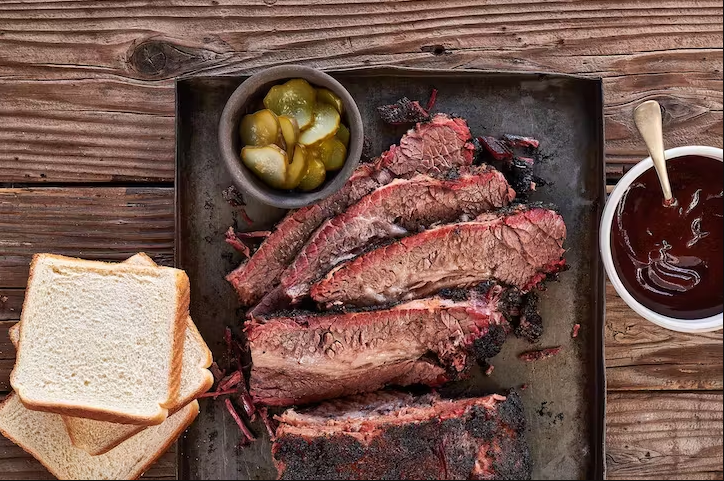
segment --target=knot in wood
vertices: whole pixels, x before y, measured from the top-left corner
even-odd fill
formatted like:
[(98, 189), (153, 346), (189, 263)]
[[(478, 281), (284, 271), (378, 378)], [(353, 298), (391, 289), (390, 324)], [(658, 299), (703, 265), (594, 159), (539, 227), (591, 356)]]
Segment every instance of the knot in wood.
[(438, 45), (426, 45), (421, 47), (421, 51), (424, 52), (430, 53), (433, 55), (438, 56), (447, 54), (451, 53), (442, 45), (436, 44)]
[(166, 51), (168, 47), (164, 42), (154, 41), (149, 41), (140, 44), (135, 48), (131, 56), (130, 61), (131, 66), (137, 71), (145, 75), (154, 76), (163, 72), (167, 64), (167, 58)]

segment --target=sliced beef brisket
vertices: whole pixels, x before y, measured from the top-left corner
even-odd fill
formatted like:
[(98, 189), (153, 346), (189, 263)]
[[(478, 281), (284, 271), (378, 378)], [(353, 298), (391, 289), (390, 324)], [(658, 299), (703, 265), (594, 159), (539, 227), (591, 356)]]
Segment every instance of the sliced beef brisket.
[(252, 322), (247, 329), (253, 364), (250, 381), (250, 391), (255, 401), (270, 405), (303, 404), (358, 393), (374, 391), (388, 385), (426, 384), (436, 386), (465, 372), (469, 359), (478, 351), (488, 352), (487, 336), (498, 339), (500, 331), (507, 332), (509, 328), (505, 317), (497, 307), (504, 289), (497, 286), (484, 293), (461, 300), (434, 298), (418, 300), (381, 310), (317, 315), (297, 315)]
[(364, 165), (358, 168), (341, 190), (324, 200), (310, 206), (291, 212), (279, 223), (274, 231), (261, 245), (251, 258), (227, 275), (226, 279), (235, 287), (242, 305), (247, 306), (254, 304), (277, 283), (280, 275), (297, 254), (299, 250), (318, 226), (327, 219), (338, 214), (355, 202), (375, 189), (379, 184), (371, 175), (374, 171), (373, 165)]
[(442, 180), (424, 176), (416, 176), (409, 180), (398, 179), (372, 192), (342, 214), (326, 221), (313, 235), (281, 278), (281, 286), (284, 296), (293, 304), (308, 295), (311, 284), (319, 279), (336, 265), (357, 255), (372, 242), (414, 233), (435, 223), (455, 221), (464, 215), (474, 217), (488, 210), (507, 206), (516, 195), (500, 172), (487, 166), (472, 167), (469, 173), (463, 173), (456, 179)]
[(494, 279), (526, 291), (537, 285), (549, 274), (559, 271), (564, 265), (562, 246), (566, 236), (566, 228), (562, 217), (554, 211), (537, 207), (530, 208), (519, 206), (505, 213), (483, 214), (474, 221), (441, 226), (404, 238), (393, 244), (373, 250), (337, 267), (311, 289), (311, 297), (321, 305), (328, 307), (335, 305), (368, 306), (424, 297), (445, 288), (470, 286), (489, 279)]
[(336, 216), (381, 185), (387, 184), (395, 178), (408, 178), (418, 174), (441, 175), (456, 167), (471, 165), (473, 158), (473, 147), (470, 132), (464, 120), (451, 118), (439, 113), (430, 122), (419, 124), (402, 138), (399, 146), (393, 146), (372, 164), (365, 164), (359, 167), (341, 190), (316, 204), (292, 212), (277, 225), (276, 229), (264, 242), (252, 257), (227, 276), (227, 280), (233, 285), (243, 306), (251, 306), (277, 285), (282, 273), (294, 259), (309, 237), (326, 219)]
[(525, 438), (525, 417), (518, 393), (452, 400), (442, 399), (434, 394), (414, 397), (406, 393), (380, 392), (326, 403), (307, 410), (288, 410), (280, 416), (272, 453), (281, 479), (327, 479), (331, 480), (384, 479), (531, 479), (530, 451)]

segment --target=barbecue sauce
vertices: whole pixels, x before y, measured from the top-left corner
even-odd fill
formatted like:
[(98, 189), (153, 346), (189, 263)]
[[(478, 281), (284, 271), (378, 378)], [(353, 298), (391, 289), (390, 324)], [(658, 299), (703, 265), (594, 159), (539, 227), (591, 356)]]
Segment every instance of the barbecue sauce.
[(672, 190), (678, 203), (673, 207), (665, 207), (655, 168), (649, 169), (631, 184), (619, 203), (613, 222), (611, 247), (618, 274), (625, 287), (638, 302), (657, 313), (679, 319), (699, 319), (721, 313), (724, 300), (723, 283), (724, 268), (722, 239), (724, 202), (723, 198), (724, 164), (718, 160), (699, 156), (684, 156), (666, 161)]

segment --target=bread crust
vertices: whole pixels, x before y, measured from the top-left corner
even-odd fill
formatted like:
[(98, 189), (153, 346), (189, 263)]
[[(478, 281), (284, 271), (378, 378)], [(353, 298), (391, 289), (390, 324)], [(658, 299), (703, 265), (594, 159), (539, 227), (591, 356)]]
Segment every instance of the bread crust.
[(184, 397), (180, 397), (177, 401), (177, 406), (183, 406), (207, 391), (211, 388), (214, 382), (214, 378), (213, 375), (209, 369), (213, 362), (213, 355), (205, 341), (199, 332), (197, 327), (189, 315), (187, 322), (187, 329), (191, 331), (193, 336), (204, 351), (204, 358), (198, 366), (198, 368), (204, 378), (204, 383), (200, 384), (198, 389), (194, 392)]
[[(174, 322), (174, 331), (172, 339), (168, 399), (158, 402), (158, 410), (152, 416), (145, 416), (114, 412), (92, 406), (79, 405), (55, 401), (45, 401), (28, 399), (24, 392), (24, 388), (16, 382), (17, 361), (10, 375), (10, 384), (25, 407), (31, 410), (51, 412), (62, 415), (92, 419), (107, 422), (148, 426), (161, 424), (168, 416), (170, 407), (178, 397), (181, 380), (181, 372), (184, 336), (190, 301), (190, 290), (189, 279), (184, 271), (176, 269), (176, 316)], [(54, 254), (46, 254), (40, 253), (33, 256), (30, 266), (27, 286), (31, 285), (38, 262), (43, 258), (92, 264), (100, 263), (112, 266), (116, 266), (123, 263), (117, 263), (94, 261)], [(25, 296), (18, 334), (18, 339), (22, 339), (22, 330), (23, 320), (29, 297)], [(16, 359), (20, 359), (23, 346), (17, 345)]]
[[(137, 425), (131, 425), (135, 428), (129, 431), (121, 437), (120, 436), (111, 443), (100, 446), (92, 446), (81, 441), (76, 435), (75, 431), (70, 423), (73, 418), (74, 417), (63, 415), (61, 417), (68, 435), (72, 444), (76, 447), (83, 450), (93, 456), (102, 455), (107, 453), (127, 440), (151, 426)], [(173, 413), (169, 413), (170, 417)]]
[[(203, 359), (198, 366), (201, 375), (204, 379), (199, 385), (197, 390), (182, 397), (180, 392), (174, 403), (173, 407), (169, 408), (169, 417), (177, 412), (200, 395), (206, 392), (212, 387), (214, 380), (213, 376), (208, 369), (213, 361), (211, 352), (190, 316), (187, 316), (184, 334), (184, 340), (188, 331), (202, 351), (200, 355)], [(108, 452), (126, 440), (144, 430), (148, 426), (125, 424), (126, 428), (133, 426), (134, 428), (127, 431), (106, 444), (100, 444), (94, 445), (84, 442), (78, 435), (77, 429), (72, 425), (74, 417), (66, 415), (61, 415), (72, 443), (92, 455), (100, 455)], [(157, 267), (156, 263), (145, 253), (138, 253), (123, 262), (139, 265), (146, 265), (150, 267)], [(20, 321), (9, 329), (9, 337), (17, 351), (18, 345)], [(184, 341), (184, 352), (189, 348)], [(181, 378), (183, 378), (183, 355), (182, 358), (182, 373)]]
[[(62, 474), (56, 471), (50, 466), (44, 462), (39, 454), (30, 448), (23, 445), (20, 441), (16, 439), (6, 431), (0, 426), (0, 434), (1, 434), (15, 444), (20, 447), (26, 452), (32, 456), (46, 469), (54, 476), (59, 479), (62, 479)], [(5, 405), (10, 403), (13, 398), (18, 394), (14, 393), (10, 393), (4, 400), (0, 405), (0, 411), (2, 411)]]
[(176, 441), (181, 435), (193, 422), (199, 414), (199, 404), (197, 400), (195, 400), (188, 404), (189, 409), (184, 420), (171, 435), (167, 439), (166, 441), (143, 466), (141, 466), (131, 473), (128, 479), (137, 479), (155, 463)]
[[(198, 331), (190, 316), (187, 319), (186, 328), (197, 341), (203, 350), (205, 358), (198, 366), (204, 379), (199, 385), (197, 390), (182, 397), (178, 397), (176, 402), (173, 407), (169, 409), (169, 416), (173, 415), (194, 400), (200, 395), (206, 392), (212, 387), (214, 380), (213, 376), (208, 369), (213, 361), (211, 352)], [(68, 433), (73, 444), (92, 455), (100, 455), (108, 452), (129, 438), (147, 428), (147, 426), (138, 426), (109, 443), (100, 445), (89, 445), (78, 438), (76, 431), (72, 424), (72, 416), (62, 416), (62, 417)]]
[(177, 297), (176, 301), (177, 309), (174, 327), (174, 334), (170, 353), (171, 365), (171, 374), (169, 378), (169, 396), (167, 400), (158, 404), (163, 408), (168, 409), (174, 406), (179, 394), (181, 382), (182, 363), (186, 328), (187, 323), (186, 321), (189, 316), (190, 294), (190, 285), (188, 277), (184, 271), (177, 270), (176, 275), (176, 285)]
[[(137, 479), (154, 463), (163, 455), (178, 438), (193, 422), (199, 413), (199, 402), (195, 400), (187, 405), (188, 409), (184, 420), (171, 434), (165, 441), (144, 464), (129, 472), (127, 479)], [(29, 447), (24, 445), (6, 431), (0, 427), (0, 433), (12, 442), (17, 445), (41, 463), (51, 474), (57, 478), (62, 479), (64, 474), (57, 471), (43, 460), (42, 456)], [(0, 405), (0, 410), (16, 396), (16, 393), (10, 393)]]

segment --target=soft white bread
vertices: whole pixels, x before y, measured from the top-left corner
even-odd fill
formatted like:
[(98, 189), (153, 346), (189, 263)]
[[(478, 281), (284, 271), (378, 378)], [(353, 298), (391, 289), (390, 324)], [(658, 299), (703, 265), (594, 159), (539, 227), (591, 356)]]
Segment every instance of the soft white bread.
[[(181, 386), (178, 398), (168, 412), (173, 413), (185, 406), (199, 395), (209, 390), (213, 383), (213, 377), (208, 369), (212, 362), (212, 355), (192, 320), (188, 316), (185, 336), (181, 380)], [(127, 439), (143, 430), (146, 426), (105, 422), (76, 417), (63, 416), (68, 433), (74, 445), (93, 455), (103, 454), (109, 451)], [(152, 259), (143, 253), (138, 253), (124, 262), (139, 265), (156, 266)], [(17, 349), (18, 328), (21, 323), (16, 323), (10, 330), (10, 339)]]
[(173, 268), (97, 262), (39, 253), (33, 257), (19, 331), (17, 359), (10, 381), (20, 399), (27, 408), (105, 421), (148, 425), (162, 423), (177, 398), (181, 381), (182, 356), (189, 302), (189, 282), (184, 272)]
[[(212, 356), (206, 344), (189, 316), (184, 347), (182, 374), (180, 394), (175, 405), (168, 409), (170, 415), (182, 408), (197, 397), (210, 389), (213, 383), (213, 376), (208, 369), (212, 362)], [(134, 435), (148, 428), (144, 426), (105, 422), (76, 417), (62, 416), (73, 444), (92, 455), (104, 454)]]
[(156, 461), (173, 443), (193, 421), (199, 412), (198, 401), (193, 401), (159, 425), (150, 427), (137, 434), (106, 454), (93, 456), (72, 445), (60, 415), (27, 409), (16, 394), (10, 394), (0, 406), (0, 432), (38, 460), (55, 476), (60, 479), (136, 479)]

